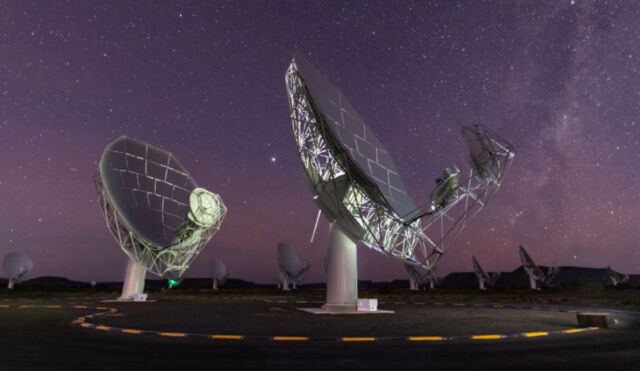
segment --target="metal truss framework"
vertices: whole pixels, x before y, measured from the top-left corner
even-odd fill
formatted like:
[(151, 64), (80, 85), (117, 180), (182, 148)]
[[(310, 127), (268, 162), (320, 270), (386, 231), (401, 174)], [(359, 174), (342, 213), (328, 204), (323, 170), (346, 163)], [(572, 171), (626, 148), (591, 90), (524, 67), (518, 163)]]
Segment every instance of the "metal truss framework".
[(226, 214), (227, 210), (219, 196), (214, 194), (217, 199), (220, 210), (219, 218), (209, 227), (200, 227), (190, 220), (186, 221), (176, 233), (176, 242), (167, 247), (159, 247), (139, 237), (127, 228), (109, 198), (100, 180), (96, 177), (94, 181), (98, 195), (99, 204), (109, 230), (121, 248), (133, 261), (142, 265), (152, 274), (162, 277), (169, 273), (175, 277), (181, 277), (193, 261), (219, 229)]
[(431, 270), (445, 251), (487, 203), (490, 198), (500, 187), (502, 180), (514, 157), (514, 153), (509, 144), (493, 137), (483, 130), (478, 138), (492, 145), (492, 174), (475, 175), (473, 168), (469, 172), (469, 178), (458, 187), (446, 205), (435, 213), (426, 212), (428, 205), (419, 208), (410, 220), (404, 219), (378, 200), (373, 200), (371, 189), (357, 175), (346, 171), (348, 158), (336, 145), (325, 140), (327, 127), (320, 122), (323, 116), (316, 110), (311, 96), (293, 61), (286, 74), (286, 80), (293, 131), (300, 159), (317, 199), (329, 206), (335, 218), (360, 230), (359, 236), (361, 241), (370, 248), (408, 263)]

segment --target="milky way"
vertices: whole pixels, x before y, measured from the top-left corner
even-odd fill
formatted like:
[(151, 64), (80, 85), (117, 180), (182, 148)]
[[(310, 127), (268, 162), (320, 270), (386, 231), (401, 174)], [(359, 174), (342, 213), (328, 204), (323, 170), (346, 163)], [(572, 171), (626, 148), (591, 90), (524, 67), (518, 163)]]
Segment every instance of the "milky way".
[[(312, 265), (309, 280), (321, 280), (328, 224), (323, 220), (314, 244), (308, 243), (317, 212), (297, 157), (288, 114), (284, 75), (294, 49), (304, 52), (342, 90), (392, 154), (414, 199), (425, 201), (443, 167), (465, 163), (464, 150), (457, 123), (482, 123), (514, 144), (518, 155), (502, 189), (442, 259), (437, 274), (471, 269), (470, 257), (475, 254), (488, 270), (512, 270), (518, 265), (517, 244), (523, 244), (540, 264), (611, 266), (623, 272), (639, 272), (640, 170), (640, 3), (624, 1), (436, 2), (273, 2), (239, 1), (224, 2), (84, 1), (62, 2), (0, 1), (0, 254), (24, 250), (34, 258), (34, 275), (59, 275), (77, 279), (120, 279), (126, 259), (110, 236), (99, 213), (92, 179), (103, 147), (123, 133), (173, 151), (201, 185), (222, 195), (230, 210), (222, 229), (194, 264), (187, 276), (205, 276), (211, 257), (221, 258), (237, 277), (266, 282), (275, 280), (275, 252), (278, 241), (291, 243)], [(402, 265), (363, 247), (358, 254), (361, 279), (404, 278)]]

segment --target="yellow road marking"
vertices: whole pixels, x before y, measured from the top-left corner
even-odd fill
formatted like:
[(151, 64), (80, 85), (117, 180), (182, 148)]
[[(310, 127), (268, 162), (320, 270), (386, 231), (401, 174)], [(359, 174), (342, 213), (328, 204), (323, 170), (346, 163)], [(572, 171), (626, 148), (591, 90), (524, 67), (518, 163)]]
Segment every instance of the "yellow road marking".
[(131, 329), (121, 329), (122, 334), (123, 333), (132, 334), (141, 334), (142, 332), (141, 330)]
[(410, 342), (411, 341), (440, 341), (444, 340), (444, 338), (440, 336), (412, 336), (408, 338)]
[(530, 337), (534, 337), (547, 336), (548, 334), (548, 332), (526, 332), (528, 333), (524, 333), (525, 337), (530, 338)]
[(10, 308), (10, 305), (2, 304), (1, 306), (0, 304), (0, 308)]
[(498, 335), (490, 334), (488, 335), (473, 335), (472, 338), (474, 340), (489, 340), (502, 339), (503, 337), (503, 335)]
[(74, 305), (73, 308), (80, 309), (88, 309), (88, 306), (84, 305)]
[(85, 328), (89, 328), (94, 326), (93, 325), (88, 323), (81, 323), (80, 326)]
[(342, 336), (341, 341), (346, 342), (357, 342), (370, 341), (374, 341), (377, 339), (374, 337), (343, 337)]
[(272, 340), (277, 341), (305, 341), (309, 340), (309, 338), (304, 336), (276, 336), (272, 337)]
[(570, 329), (564, 330), (561, 332), (569, 334), (572, 333), (577, 333), (585, 331), (585, 329), (579, 328), (573, 328), (575, 329)]
[(177, 332), (160, 332), (159, 334), (160, 336), (171, 337), (186, 337), (187, 335), (188, 334)]
[(97, 330), (108, 331), (111, 329), (109, 326), (99, 325), (97, 326), (95, 326), (96, 331)]
[(222, 340), (243, 340), (244, 338), (244, 336), (240, 335), (211, 335), (210, 337), (211, 339)]

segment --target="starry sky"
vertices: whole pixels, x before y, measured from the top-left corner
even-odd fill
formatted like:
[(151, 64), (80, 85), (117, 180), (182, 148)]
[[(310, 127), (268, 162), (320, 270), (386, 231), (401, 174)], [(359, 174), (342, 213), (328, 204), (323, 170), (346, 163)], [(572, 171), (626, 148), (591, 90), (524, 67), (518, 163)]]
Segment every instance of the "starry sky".
[[(98, 208), (92, 180), (104, 146), (123, 133), (174, 152), (200, 185), (221, 195), (230, 210), (223, 226), (189, 270), (186, 277), (207, 277), (211, 258), (222, 258), (236, 277), (261, 282), (275, 281), (277, 242), (289, 242), (312, 266), (307, 281), (322, 281), (328, 226), (323, 218), (313, 245), (309, 242), (317, 211), (298, 160), (289, 120), (284, 75), (294, 50), (303, 51), (346, 95), (394, 157), (408, 189), (418, 204), (423, 204), (444, 166), (465, 163), (464, 148), (456, 123), (482, 123), (514, 144), (518, 155), (501, 189), (440, 262), (437, 274), (471, 269), (471, 256), (475, 254), (487, 270), (513, 270), (519, 265), (517, 245), (522, 243), (539, 264), (609, 266), (626, 273), (639, 273), (640, 159), (640, 3), (629, 1), (351, 1), (0, 1), (0, 256), (12, 251), (26, 251), (34, 261), (32, 276), (55, 275), (81, 280), (116, 280), (122, 278), (126, 260), (107, 230)], [(406, 277), (401, 264), (363, 247), (359, 249), (360, 279), (386, 280)]]

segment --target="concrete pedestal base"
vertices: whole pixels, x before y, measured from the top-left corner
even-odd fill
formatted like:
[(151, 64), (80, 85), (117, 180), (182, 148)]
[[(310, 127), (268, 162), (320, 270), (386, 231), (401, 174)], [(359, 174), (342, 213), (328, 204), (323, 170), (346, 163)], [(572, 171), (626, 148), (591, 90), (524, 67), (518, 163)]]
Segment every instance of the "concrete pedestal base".
[(393, 314), (396, 312), (388, 310), (366, 311), (358, 311), (356, 306), (347, 306), (341, 307), (329, 305), (325, 305), (319, 308), (296, 308), (299, 310), (308, 313), (316, 315), (361, 315), (384, 314)]

